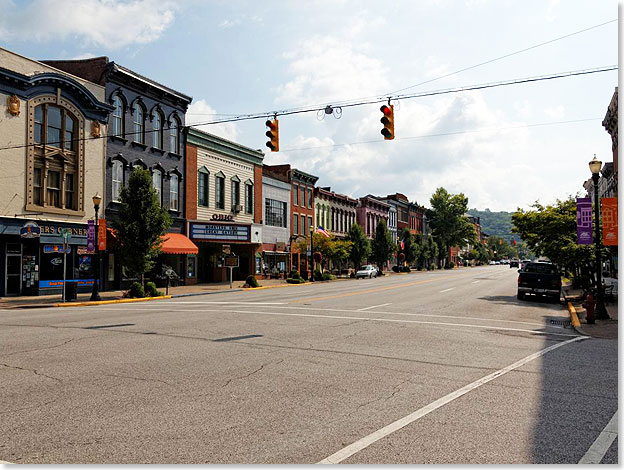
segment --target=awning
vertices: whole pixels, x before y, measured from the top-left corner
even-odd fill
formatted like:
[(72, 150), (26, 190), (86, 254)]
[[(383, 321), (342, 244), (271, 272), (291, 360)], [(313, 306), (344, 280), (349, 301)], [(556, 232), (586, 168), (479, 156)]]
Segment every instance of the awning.
[(161, 252), (168, 254), (198, 254), (198, 248), (189, 238), (182, 234), (176, 233), (167, 233), (160, 238), (163, 240)]

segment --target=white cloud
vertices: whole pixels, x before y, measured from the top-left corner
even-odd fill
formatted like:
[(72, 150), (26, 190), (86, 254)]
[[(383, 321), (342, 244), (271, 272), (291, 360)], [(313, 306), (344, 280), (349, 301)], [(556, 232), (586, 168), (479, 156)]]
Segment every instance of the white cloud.
[(239, 19), (231, 20), (225, 19), (219, 23), (218, 27), (222, 29), (228, 29), (241, 24), (241, 20)]
[(17, 6), (10, 0), (0, 0), (0, 39), (36, 40), (41, 41), (52, 39), (70, 39), (74, 38), (105, 48), (114, 49), (133, 44), (145, 44), (157, 40), (175, 19), (176, 3), (166, 0), (133, 0), (126, 2), (119, 0), (33, 0), (25, 6)]
[(186, 114), (186, 125), (191, 125), (204, 131), (221, 137), (231, 141), (236, 141), (239, 135), (239, 130), (235, 122), (218, 124), (198, 125), (196, 124), (213, 121), (225, 118), (226, 116), (221, 115), (204, 100), (199, 100), (191, 103)]
[(544, 114), (553, 119), (560, 119), (564, 118), (565, 114), (565, 109), (563, 105), (559, 105), (555, 107), (549, 107), (544, 109)]

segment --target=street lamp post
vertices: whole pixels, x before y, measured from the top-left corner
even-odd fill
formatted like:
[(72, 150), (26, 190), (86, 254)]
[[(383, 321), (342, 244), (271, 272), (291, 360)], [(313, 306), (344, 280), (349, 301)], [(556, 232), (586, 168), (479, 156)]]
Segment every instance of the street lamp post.
[(95, 213), (95, 238), (93, 259), (94, 277), (92, 292), (90, 300), (93, 301), (97, 301), (101, 300), (99, 293), (99, 280), (100, 276), (99, 263), (99, 258), (98, 231), (99, 226), (98, 219), (98, 214), (99, 208), (102, 198), (97, 192), (92, 199), (94, 205)]
[(592, 178), (594, 185), (594, 201), (595, 223), (595, 241), (596, 275), (597, 284), (596, 295), (596, 310), (595, 319), (610, 319), (604, 303), (604, 291), (602, 283), (601, 235), (600, 232), (600, 202), (598, 190), (598, 184), (600, 171), (603, 163), (594, 156), (593, 160), (589, 162), (589, 167), (592, 174)]
[(310, 258), (311, 264), (310, 262), (311, 276), (311, 282), (314, 282), (314, 260), (313, 243), (313, 239), (314, 227), (310, 225)]

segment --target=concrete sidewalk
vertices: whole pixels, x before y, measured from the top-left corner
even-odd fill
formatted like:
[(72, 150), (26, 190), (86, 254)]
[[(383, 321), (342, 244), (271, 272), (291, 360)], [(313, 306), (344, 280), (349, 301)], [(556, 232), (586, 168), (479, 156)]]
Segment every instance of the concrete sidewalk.
[(606, 308), (611, 319), (607, 320), (600, 320), (596, 319), (594, 324), (588, 324), (586, 318), (586, 313), (585, 309), (582, 305), (583, 302), (581, 289), (574, 289), (569, 285), (564, 285), (563, 288), (564, 297), (566, 301), (566, 307), (569, 310), (572, 321), (574, 315), (572, 311), (568, 306), (570, 302), (580, 322), (580, 326), (575, 326), (575, 330), (581, 334), (596, 338), (609, 339), (618, 339), (618, 299), (606, 301)]

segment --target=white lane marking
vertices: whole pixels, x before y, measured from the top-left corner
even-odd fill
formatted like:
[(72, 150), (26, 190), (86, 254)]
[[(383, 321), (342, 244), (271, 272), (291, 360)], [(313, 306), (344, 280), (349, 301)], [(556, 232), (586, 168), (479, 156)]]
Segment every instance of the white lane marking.
[(380, 307), (382, 307), (387, 306), (392, 304), (390, 303), (386, 303), (384, 304), (373, 306), (368, 307), (359, 309), (356, 311), (364, 311)]
[(472, 284), (475, 284), (480, 282), (480, 280), (475, 280), (477, 281), (473, 281)]
[(241, 305), (285, 305), (287, 302), (256, 302), (234, 301), (174, 301), (162, 301), (158, 303), (167, 304), (213, 304), (226, 305), (230, 304)]
[(329, 315), (317, 315), (298, 313), (264, 312), (245, 310), (233, 310), (225, 309), (221, 310), (199, 309), (176, 309), (177, 312), (198, 312), (252, 314), (262, 315), (277, 316), (309, 317), (318, 318), (338, 319), (361, 320), (395, 323), (408, 323), (441, 326), (451, 326), (484, 329), (489, 329), (524, 332), (541, 335), (551, 335), (569, 337), (579, 337), (575, 334), (568, 334), (534, 330), (502, 327), (490, 325), (475, 325), (459, 323), (439, 322), (433, 322), (410, 320), (389, 319), (381, 318)]
[(618, 437), (618, 411), (616, 411), (612, 418), (585, 454), (578, 463), (581, 464), (599, 464), (615, 439)]
[(377, 441), (423, 417), (448, 403), (489, 382), (542, 356), (548, 352), (573, 342), (585, 339), (585, 337), (577, 337), (548, 347), (526, 357), (506, 367), (486, 376), (459, 389), (392, 423), (362, 438), (317, 463), (320, 464), (336, 464), (341, 462)]
[[(373, 312), (376, 314), (389, 315), (422, 317), (443, 318), (468, 320), (483, 321), (500, 322), (516, 324), (530, 325), (547, 328), (560, 329), (566, 329), (562, 326), (548, 325), (541, 323), (499, 319), (461, 316), (424, 314), (418, 313), (392, 312)], [(357, 310), (339, 309), (308, 307), (284, 306), (274, 306), (273, 308), (279, 309), (296, 310), (310, 310), (324, 312), (355, 313)], [(132, 305), (132, 310), (149, 311), (154, 311), (163, 310), (162, 308), (155, 305), (154, 306), (140, 305)], [(112, 305), (104, 305), (98, 308), (101, 310), (118, 310), (119, 307)], [(199, 312), (205, 310), (177, 310), (180, 311)], [(159, 305), (170, 303), (165, 301), (159, 301)], [(204, 302), (188, 302), (201, 304)], [(218, 309), (213, 312), (219, 312)]]
[(456, 288), (454, 287), (450, 288), (444, 290), (438, 292), (440, 293), (447, 292), (452, 290)]

